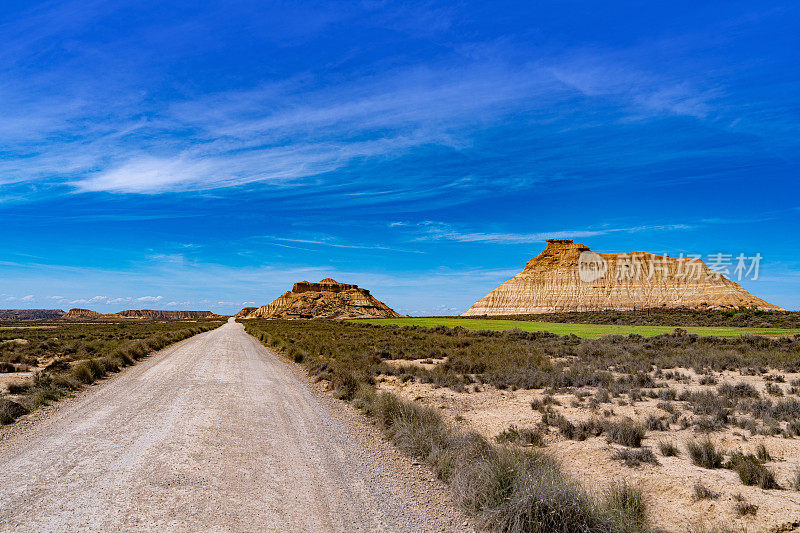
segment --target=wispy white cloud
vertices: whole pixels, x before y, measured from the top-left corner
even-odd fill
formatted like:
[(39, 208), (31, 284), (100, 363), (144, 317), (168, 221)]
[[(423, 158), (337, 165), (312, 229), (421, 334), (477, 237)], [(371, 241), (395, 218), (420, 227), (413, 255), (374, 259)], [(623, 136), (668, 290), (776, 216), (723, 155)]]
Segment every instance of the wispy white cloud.
[(412, 240), (419, 241), (450, 241), (468, 243), (515, 244), (540, 243), (548, 239), (565, 238), (577, 239), (619, 232), (662, 231), (670, 231), (691, 229), (692, 226), (685, 224), (657, 225), (647, 225), (619, 228), (612, 228), (604, 227), (596, 229), (568, 230), (531, 233), (503, 233), (481, 232), (467, 232), (457, 229), (454, 225), (435, 221), (426, 221), (419, 223), (411, 224), (403, 222), (392, 222), (389, 227), (400, 228), (409, 228), (417, 234)]
[(375, 250), (408, 253), (420, 254), (424, 251), (387, 246), (379, 244), (361, 244), (344, 242), (329, 236), (324, 238), (310, 239), (296, 238), (273, 236), (259, 236), (254, 239), (263, 240), (296, 243), (301, 244), (322, 246), (334, 248), (365, 250)]
[(137, 303), (138, 302), (158, 302), (162, 300), (164, 296), (143, 296), (141, 297), (136, 298)]
[[(393, 159), (425, 147), (437, 146), (462, 151), (470, 149), (477, 133), (503, 123), (509, 115), (532, 112), (546, 124), (558, 116), (555, 105), (571, 97), (576, 91), (588, 98), (618, 98), (637, 115), (669, 113), (701, 117), (708, 112), (709, 94), (687, 83), (644, 71), (618, 55), (585, 50), (519, 64), (504, 62), (502, 49), (488, 52), (428, 64), (423, 67), (399, 68), (320, 88), (316, 77), (302, 74), (259, 86), (155, 104), (146, 95), (131, 91), (117, 99), (117, 93), (85, 95), (81, 87), (66, 86), (57, 103), (43, 87), (12, 85), (0, 86), (0, 99), (18, 104), (8, 107), (16, 115), (4, 117), (7, 128), (0, 126), (0, 140), (20, 156), (7, 158), (0, 173), (0, 183), (42, 182), (71, 184), (75, 191), (151, 194), (216, 189), (258, 183), (271, 185), (277, 193), (301, 186), (337, 195), (340, 201), (382, 203), (434, 194), (441, 196), (479, 185), (469, 178), (454, 184), (419, 182), (411, 175), (401, 182), (379, 186), (368, 179), (330, 174), (358, 161)], [(46, 142), (57, 136), (59, 143)]]
[(14, 301), (23, 302), (30, 302), (34, 300), (36, 296), (32, 295), (28, 295), (20, 297), (14, 296), (9, 296), (5, 299), (12, 302)]

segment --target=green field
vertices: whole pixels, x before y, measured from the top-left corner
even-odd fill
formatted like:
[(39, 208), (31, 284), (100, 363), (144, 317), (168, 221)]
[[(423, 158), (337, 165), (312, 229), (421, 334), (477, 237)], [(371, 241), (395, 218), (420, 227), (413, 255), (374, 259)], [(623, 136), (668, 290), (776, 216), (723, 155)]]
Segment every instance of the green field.
[[(524, 331), (546, 331), (561, 335), (573, 334), (585, 338), (596, 338), (613, 334), (637, 334), (649, 336), (673, 332), (676, 326), (650, 326), (556, 323), (492, 319), (476, 319), (441, 317), (426, 317), (422, 318), (368, 319), (353, 321), (384, 325), (437, 327), (441, 326), (454, 327), (459, 326), (473, 330), (505, 330), (517, 328)], [(800, 329), (729, 327), (684, 327), (690, 333), (707, 336), (733, 337), (748, 334), (771, 336), (778, 336), (800, 334)]]

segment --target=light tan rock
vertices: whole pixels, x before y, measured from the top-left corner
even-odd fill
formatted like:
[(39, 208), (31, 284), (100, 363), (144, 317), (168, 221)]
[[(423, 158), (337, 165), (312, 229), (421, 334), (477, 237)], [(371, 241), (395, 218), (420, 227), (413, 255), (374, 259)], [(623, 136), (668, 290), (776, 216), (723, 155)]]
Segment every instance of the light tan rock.
[(248, 314), (244, 318), (315, 318), (338, 319), (369, 318), (394, 318), (402, 316), (372, 296), (368, 290), (360, 288), (356, 285), (339, 283), (330, 278), (326, 278), (317, 283), (305, 281), (295, 283), (292, 290), (285, 293), (270, 303)]
[(702, 260), (693, 258), (672, 258), (639, 251), (630, 253), (602, 254), (593, 252), (586, 246), (567, 239), (550, 239), (544, 251), (529, 261), (521, 272), (499, 286), (473, 305), (463, 316), (531, 314), (577, 311), (612, 310), (631, 310), (660, 307), (719, 308), (752, 307), (765, 310), (783, 310), (753, 295), (736, 283), (714, 272)]
[(104, 315), (98, 312), (86, 309), (74, 308), (69, 310), (63, 318), (68, 319), (75, 319), (98, 318), (102, 318)]

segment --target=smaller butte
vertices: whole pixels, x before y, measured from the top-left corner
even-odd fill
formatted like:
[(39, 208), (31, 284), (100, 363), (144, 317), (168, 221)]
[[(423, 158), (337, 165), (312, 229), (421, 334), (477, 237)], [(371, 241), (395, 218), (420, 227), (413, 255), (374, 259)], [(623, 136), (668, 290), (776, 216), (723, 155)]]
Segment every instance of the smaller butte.
[(402, 316), (371, 295), (369, 291), (354, 284), (340, 283), (331, 278), (325, 278), (318, 282), (301, 281), (294, 284), (292, 289), (268, 304), (248, 312), (248, 307), (236, 314), (246, 319), (261, 318), (304, 319), (316, 318), (327, 319), (382, 318), (396, 318)]

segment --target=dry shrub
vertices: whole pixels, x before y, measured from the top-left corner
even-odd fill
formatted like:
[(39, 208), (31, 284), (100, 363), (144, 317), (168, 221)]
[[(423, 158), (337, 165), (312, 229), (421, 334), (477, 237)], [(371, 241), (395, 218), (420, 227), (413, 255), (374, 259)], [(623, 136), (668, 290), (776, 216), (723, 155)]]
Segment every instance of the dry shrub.
[(765, 490), (782, 488), (778, 484), (772, 471), (763, 465), (757, 457), (751, 454), (744, 454), (740, 452), (735, 452), (725, 466), (737, 472), (743, 484), (748, 485), (756, 485)]
[(625, 419), (618, 422), (607, 422), (604, 429), (607, 436), (608, 441), (627, 446), (634, 447), (639, 447), (646, 434), (646, 428), (630, 419)]
[(9, 424), (14, 422), (18, 418), (30, 412), (23, 405), (8, 399), (4, 398), (0, 400), (0, 424)]
[(537, 428), (524, 427), (519, 428), (513, 424), (494, 438), (499, 443), (509, 443), (523, 445), (540, 446), (544, 446), (544, 436), (542, 431)]
[(698, 481), (693, 487), (694, 497), (695, 500), (714, 499), (719, 499), (719, 494), (714, 492), (710, 489)]
[(680, 455), (679, 447), (670, 441), (662, 440), (658, 442), (659, 452), (665, 457), (676, 457)]
[(686, 443), (686, 447), (693, 464), (706, 468), (720, 468), (723, 463), (723, 455), (718, 451), (713, 443), (709, 440), (703, 441), (690, 441)]
[(658, 465), (660, 464), (650, 448), (644, 448), (633, 450), (625, 448), (616, 451), (612, 456), (612, 458), (624, 462), (625, 465), (629, 467), (636, 467), (646, 463), (654, 465)]

